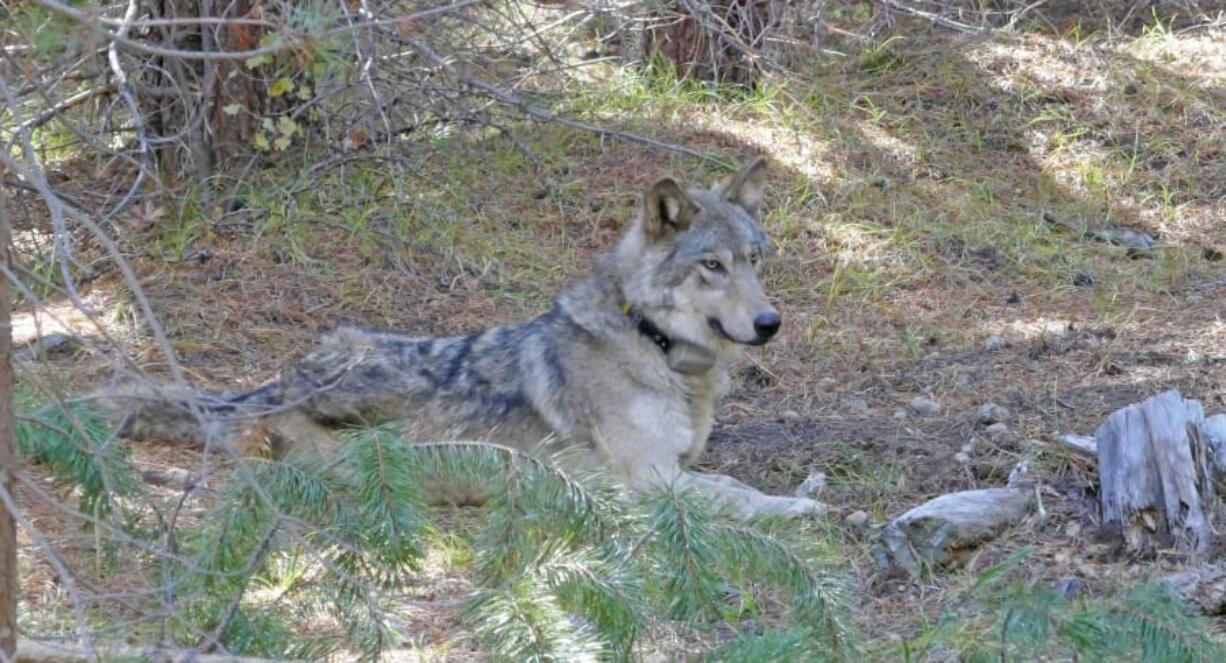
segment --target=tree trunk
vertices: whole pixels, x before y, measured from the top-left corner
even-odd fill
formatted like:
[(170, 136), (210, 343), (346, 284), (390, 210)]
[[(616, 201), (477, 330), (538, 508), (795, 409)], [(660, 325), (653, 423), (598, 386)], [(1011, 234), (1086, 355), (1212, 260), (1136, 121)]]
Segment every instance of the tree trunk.
[[(12, 495), (12, 476), (18, 466), (15, 441), (15, 415), (13, 397), (11, 306), (10, 287), (6, 278), (0, 275), (0, 488)], [(14, 515), (7, 509), (0, 509), (0, 652), (5, 660), (13, 660), (16, 648), (16, 619), (18, 586), (17, 579), (17, 545)], [(10, 273), (9, 251), (11, 230), (6, 193), (0, 188), (0, 264), (6, 273)]]
[(1096, 431), (1104, 532), (1121, 540), (1128, 552), (1147, 554), (1166, 548), (1197, 552), (1207, 551), (1212, 543), (1212, 518), (1215, 502), (1211, 453), (1202, 434), (1204, 419), (1203, 408), (1198, 401), (1185, 399), (1174, 389), (1117, 411)]
[(658, 58), (668, 61), (674, 67), (677, 77), (726, 83), (753, 84), (760, 66), (756, 59), (765, 45), (765, 39), (774, 25), (775, 12), (772, 0), (672, 0), (653, 12), (654, 24), (645, 31), (644, 54), (649, 60)]
[[(157, 55), (156, 66), (149, 68), (149, 84), (164, 93), (140, 96), (154, 138), (159, 139), (158, 162), (163, 178), (172, 183), (191, 179), (205, 207), (210, 204), (211, 177), (216, 169), (225, 170), (233, 159), (249, 153), (261, 118), (289, 107), (289, 100), (270, 98), (267, 91), (274, 69), (268, 64), (256, 66), (235, 60), (197, 60)], [(167, 26), (149, 35), (148, 39), (165, 48), (206, 52), (244, 51), (258, 48), (266, 32), (262, 27), (240, 24), (220, 26)], [(277, 18), (263, 13), (275, 10), (252, 6), (250, 0), (216, 3), (212, 0), (159, 0), (148, 4), (153, 18), (179, 19), (206, 18)], [(165, 93), (181, 88), (185, 94)], [(234, 104), (238, 110), (225, 111)]]

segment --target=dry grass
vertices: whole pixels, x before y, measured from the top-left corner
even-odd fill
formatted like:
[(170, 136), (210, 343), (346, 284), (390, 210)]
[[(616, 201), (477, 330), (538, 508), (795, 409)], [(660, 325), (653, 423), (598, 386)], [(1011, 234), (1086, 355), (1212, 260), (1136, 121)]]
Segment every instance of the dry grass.
[[(962, 598), (978, 572), (1027, 543), (1037, 546), (1024, 568), (1038, 578), (1077, 576), (1095, 585), (1159, 568), (1102, 559), (1094, 546), (1093, 469), (1054, 444), (1063, 432), (1090, 434), (1111, 410), (1173, 386), (1215, 410), (1226, 407), (1226, 323), (1221, 316), (1226, 270), (1220, 258), (1226, 227), (1226, 53), (1221, 32), (1171, 35), (1160, 30), (1120, 43), (1032, 34), (963, 41), (917, 30), (876, 45), (843, 45), (847, 57), (829, 59), (729, 103), (712, 104), (702, 92), (609, 69), (571, 110), (627, 124), (653, 136), (741, 159), (765, 152), (774, 166), (768, 223), (783, 253), (770, 275), (787, 323), (780, 339), (755, 355), (721, 417), (706, 464), (766, 489), (787, 492), (814, 469), (828, 472), (832, 523), (809, 525), (802, 533), (821, 555), (844, 554), (865, 588), (860, 622), (888, 660), (895, 638), (919, 633)], [(357, 161), (300, 187), (278, 168), (255, 175), (234, 212), (222, 215), (168, 209), (157, 224), (134, 219), (126, 243), (183, 361), (204, 385), (239, 387), (259, 384), (324, 330), (344, 320), (437, 334), (461, 331), (542, 311), (555, 288), (611, 243), (648, 180), (666, 170), (697, 180), (714, 175), (694, 164), (551, 126), (517, 128), (531, 155), (504, 137), (452, 138), (426, 146), (411, 182)], [(841, 514), (863, 508), (878, 522), (941, 492), (998, 485), (1021, 459), (1031, 460), (1045, 487), (1046, 522), (1030, 521), (981, 549), (965, 569), (918, 584), (872, 583), (867, 534), (841, 525)], [(1075, 224), (1122, 226), (1156, 234), (1161, 244), (1150, 259), (1130, 259), (1122, 248), (1086, 240), (1043, 220), (1045, 214)], [(975, 408), (989, 399), (1013, 410), (1012, 439), (992, 444), (973, 422)], [(914, 395), (938, 400), (943, 412), (934, 417), (894, 416)], [(139, 336), (129, 355), (155, 372), (163, 368)], [(25, 588), (31, 605), (55, 590), (32, 572)], [(1010, 341), (1003, 351), (982, 349), (990, 333)], [(970, 464), (957, 463), (953, 454), (976, 440)], [(104, 276), (91, 287), (105, 293), (116, 281)], [(79, 363), (61, 366), (64, 375), (82, 375)], [(1091, 286), (1074, 285), (1078, 274), (1093, 274)], [(447, 642), (440, 626), (427, 645)]]

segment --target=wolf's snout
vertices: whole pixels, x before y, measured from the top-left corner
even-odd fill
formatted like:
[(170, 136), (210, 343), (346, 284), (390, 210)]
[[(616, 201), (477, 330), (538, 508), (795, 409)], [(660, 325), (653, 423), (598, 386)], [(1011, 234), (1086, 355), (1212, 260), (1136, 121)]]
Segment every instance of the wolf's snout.
[(774, 336), (781, 326), (781, 317), (778, 312), (772, 311), (770, 312), (758, 314), (754, 319), (753, 323), (754, 329), (759, 339), (764, 341)]

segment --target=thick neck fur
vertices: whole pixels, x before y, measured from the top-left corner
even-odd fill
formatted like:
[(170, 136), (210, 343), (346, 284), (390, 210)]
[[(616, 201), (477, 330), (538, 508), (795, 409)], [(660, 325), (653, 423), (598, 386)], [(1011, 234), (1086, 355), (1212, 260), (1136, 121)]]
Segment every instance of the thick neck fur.
[[(613, 249), (600, 256), (588, 276), (569, 285), (558, 297), (558, 304), (577, 325), (599, 338), (608, 338), (622, 344), (634, 342), (639, 333), (624, 312), (622, 306), (625, 301), (641, 312), (675, 341), (688, 342), (714, 352), (717, 358), (711, 373), (725, 372), (731, 363), (744, 355), (742, 346), (714, 337), (706, 321), (676, 309), (672, 290), (659, 282), (658, 266), (663, 262), (669, 250), (667, 246), (653, 245), (645, 241), (640, 222), (636, 222)], [(665, 362), (664, 354), (659, 353), (660, 361)]]

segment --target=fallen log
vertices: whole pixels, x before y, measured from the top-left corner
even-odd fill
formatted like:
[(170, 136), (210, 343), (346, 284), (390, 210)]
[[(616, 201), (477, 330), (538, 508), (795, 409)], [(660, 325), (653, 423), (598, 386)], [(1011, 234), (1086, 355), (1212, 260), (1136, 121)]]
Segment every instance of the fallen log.
[(193, 649), (175, 650), (152, 647), (137, 647), (115, 643), (97, 644), (89, 650), (77, 643), (29, 640), (19, 640), (14, 663), (84, 663), (88, 661), (107, 661), (128, 660), (164, 663), (274, 663), (275, 659), (264, 659), (223, 654), (203, 654)]
[(899, 569), (916, 578), (927, 568), (947, 565), (958, 560), (963, 552), (1022, 520), (1030, 510), (1033, 499), (1033, 487), (1021, 485), (1017, 487), (964, 491), (940, 496), (908, 511), (884, 527), (874, 554), (883, 569)]

